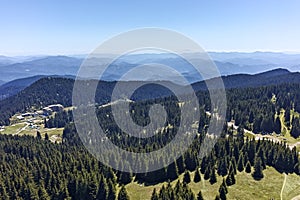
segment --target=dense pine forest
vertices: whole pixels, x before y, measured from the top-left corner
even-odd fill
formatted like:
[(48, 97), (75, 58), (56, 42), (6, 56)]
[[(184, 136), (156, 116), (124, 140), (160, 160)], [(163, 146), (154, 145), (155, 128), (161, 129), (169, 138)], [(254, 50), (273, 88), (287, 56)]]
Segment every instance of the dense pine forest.
[[(265, 135), (273, 133), (281, 134), (281, 130), (283, 125), (289, 128), (292, 137), (298, 138), (300, 134), (299, 116), (289, 113), (300, 113), (300, 83), (285, 83), (278, 85), (272, 85), (256, 87), (234, 88), (226, 90), (228, 103), (226, 121), (232, 121), (239, 128), (236, 130), (225, 123), (220, 137), (208, 137), (207, 143), (215, 143), (211, 152), (203, 157), (198, 156), (200, 149), (207, 134), (211, 110), (208, 92), (204, 90), (197, 91), (200, 107), (200, 116), (197, 134), (187, 152), (172, 163), (164, 168), (153, 172), (136, 174), (118, 171), (103, 165), (86, 150), (79, 139), (73, 120), (72, 110), (59, 112), (44, 121), (46, 127), (64, 127), (62, 143), (51, 143), (48, 138), (25, 136), (0, 135), (0, 199), (120, 199), (125, 200), (129, 198), (126, 186), (133, 181), (143, 185), (154, 185), (160, 183), (167, 183), (158, 189), (154, 189), (151, 196), (151, 200), (184, 199), (204, 199), (201, 191), (195, 195), (189, 187), (190, 182), (198, 183), (207, 179), (211, 185), (217, 184), (217, 179), (222, 177), (222, 184), (218, 186), (219, 190), (216, 199), (227, 199), (228, 187), (237, 184), (236, 179), (237, 172), (245, 172), (251, 175), (253, 179), (259, 181), (264, 178), (264, 171), (267, 167), (271, 167), (282, 173), (290, 174), (294, 173), (300, 176), (300, 161), (296, 147), (291, 148), (283, 142), (277, 142), (263, 139), (259, 140), (245, 136), (245, 129)], [(135, 111), (132, 117), (137, 124), (144, 125), (150, 122), (148, 116), (150, 106), (157, 103), (165, 106), (168, 116), (166, 125), (170, 126), (158, 132), (155, 136), (141, 140), (129, 136), (117, 127), (113, 119), (110, 106), (103, 107), (99, 106), (110, 101), (109, 97), (115, 82), (104, 82), (99, 85), (96, 95), (97, 109), (97, 116), (102, 128), (111, 130), (107, 136), (113, 143), (129, 151), (138, 152), (150, 152), (166, 145), (174, 136), (178, 130), (179, 112), (178, 100), (167, 91), (153, 85), (144, 88), (144, 92), (155, 90), (147, 98), (143, 97), (141, 92), (136, 93), (131, 104), (131, 110)], [(10, 117), (17, 112), (38, 109), (53, 103), (60, 103), (65, 106), (71, 106), (72, 89), (74, 80), (61, 78), (46, 78), (38, 81), (18, 94), (0, 102), (0, 125), (10, 125)], [(178, 180), (175, 185), (171, 185), (170, 181), (176, 181), (180, 175), (184, 175), (182, 181)], [(141, 161), (140, 166), (147, 168), (151, 162), (145, 163)], [(162, 157), (152, 162), (164, 162)], [(115, 159), (121, 166), (123, 161)], [(283, 115), (283, 122), (278, 118)], [(191, 173), (196, 174), (192, 179)]]
[[(194, 172), (203, 174), (204, 180), (209, 180), (211, 184), (216, 184), (217, 174), (224, 177), (224, 182), (220, 187), (220, 198), (223, 199), (222, 195), (226, 195), (226, 187), (236, 184), (235, 177), (237, 171), (245, 171), (252, 174), (254, 179), (259, 180), (264, 178), (264, 170), (267, 166), (271, 166), (280, 172), (300, 174), (300, 169), (299, 160), (296, 149), (288, 149), (285, 144), (275, 143), (265, 140), (259, 141), (237, 138), (230, 136), (226, 138), (220, 138), (209, 155), (200, 160), (197, 155), (199, 147), (201, 143), (201, 136), (197, 137), (193, 145), (189, 148), (188, 152), (166, 168), (157, 171), (144, 174), (136, 174), (120, 172), (104, 166), (85, 150), (85, 149), (75, 137), (72, 127), (67, 127), (64, 133), (64, 142), (61, 144), (54, 144), (42, 138), (27, 136), (14, 136), (0, 135), (1, 157), (1, 162), (0, 166), (1, 172), (0, 182), (2, 199), (114, 199), (119, 196), (124, 196), (123, 198), (128, 199), (126, 193), (126, 189), (121, 187), (135, 180), (140, 183), (149, 184), (175, 180), (180, 174), (184, 173), (184, 178), (182, 183), (178, 182), (175, 188), (168, 186), (164, 187), (159, 191), (153, 191), (152, 199), (196, 199), (195, 194), (192, 193), (187, 184), (192, 181), (197, 182), (201, 181), (200, 174), (191, 180), (189, 173)], [(230, 129), (225, 128), (224, 133), (230, 133)]]

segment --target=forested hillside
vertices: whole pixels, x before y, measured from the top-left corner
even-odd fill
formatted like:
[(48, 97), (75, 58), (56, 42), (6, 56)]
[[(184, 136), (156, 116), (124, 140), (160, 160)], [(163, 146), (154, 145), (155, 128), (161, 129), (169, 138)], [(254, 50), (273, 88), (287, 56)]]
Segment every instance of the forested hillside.
[[(297, 117), (290, 116), (289, 112), (300, 112), (300, 105), (299, 101), (300, 97), (300, 83), (284, 83), (276, 85), (242, 88), (233, 88), (227, 90), (227, 101), (228, 105), (227, 114), (227, 121), (235, 120), (235, 125), (248, 129), (256, 133), (271, 133), (273, 132), (280, 133), (279, 117), (282, 110), (286, 111), (285, 118), (286, 126), (291, 129), (295, 124), (294, 128), (299, 129), (297, 125)], [(0, 125), (7, 125), (10, 123), (9, 118), (17, 112), (24, 112), (30, 110), (38, 109), (51, 104), (59, 103), (65, 106), (71, 106), (72, 91), (74, 82), (74, 79), (58, 78), (49, 77), (38, 81), (16, 95), (6, 99), (0, 102)], [(134, 93), (132, 100), (137, 101), (165, 97), (172, 95), (170, 91), (161, 86), (153, 84), (148, 84)], [(96, 92), (96, 103), (100, 105), (110, 101), (110, 96), (116, 82), (100, 82)], [(207, 91), (197, 91), (200, 105), (205, 106), (205, 111), (210, 111), (210, 101)], [(299, 137), (298, 131), (293, 130), (292, 133), (295, 138)], [(134, 84), (134, 82), (124, 82), (124, 84)], [(53, 128), (53, 125), (48, 126)], [(62, 125), (55, 127), (62, 127)]]
[[(43, 138), (38, 133), (36, 137), (28, 136), (22, 136), (0, 135), (0, 195), (1, 199), (128, 199), (132, 198), (132, 191), (128, 192), (131, 184), (136, 183), (142, 186), (156, 186), (151, 195), (151, 200), (186, 199), (209, 199), (206, 193), (194, 192), (193, 183), (209, 182), (210, 186), (216, 188), (216, 199), (227, 199), (228, 192), (234, 185), (241, 184), (237, 180), (241, 173), (245, 173), (258, 183), (265, 178), (265, 170), (271, 168), (280, 173), (300, 175), (299, 149), (290, 146), (284, 142), (247, 137), (245, 130), (252, 131), (256, 134), (269, 135), (274, 134), (283, 135), (283, 126), (290, 130), (286, 134), (298, 139), (300, 131), (299, 119), (300, 107), (300, 83), (283, 83), (283, 84), (254, 87), (226, 89), (228, 107), (226, 121), (234, 123), (238, 128), (224, 124), (222, 134), (217, 137), (207, 132), (211, 115), (210, 100), (207, 91), (197, 91), (200, 107), (200, 117), (198, 126), (194, 127), (197, 134), (192, 144), (184, 154), (164, 168), (153, 172), (143, 173), (132, 173), (118, 171), (104, 165), (91, 155), (82, 144), (74, 124), (72, 110), (64, 110), (44, 120), (45, 127), (50, 128), (64, 127), (62, 143), (51, 143), (48, 137)], [(98, 86), (96, 94), (96, 113), (101, 127), (105, 130), (109, 130), (106, 135), (108, 139), (121, 148), (134, 152), (150, 152), (162, 148), (172, 140), (177, 133), (180, 119), (180, 106), (177, 98), (164, 88), (154, 84), (146, 86), (135, 93), (130, 104), (131, 116), (136, 123), (143, 126), (149, 123), (149, 109), (151, 105), (158, 104), (163, 105), (167, 113), (167, 120), (165, 124), (154, 136), (142, 139), (131, 136), (120, 129), (114, 121), (110, 105), (100, 106), (110, 101), (110, 95), (115, 82), (101, 82)], [(0, 102), (1, 124), (10, 124), (9, 117), (16, 112), (26, 111), (56, 103), (60, 103), (70, 107), (74, 80), (70, 79), (49, 77), (38, 81), (18, 94)], [(159, 157), (146, 162), (141, 159), (138, 163), (141, 168), (147, 168), (157, 162), (167, 163), (167, 158)], [(121, 167), (126, 163), (126, 159), (118, 159), (112, 151), (108, 156)], [(200, 150), (205, 150), (207, 144), (213, 144), (213, 149), (202, 158)], [(148, 96), (143, 96), (145, 91), (154, 91)], [(172, 180), (178, 182), (171, 185)], [(270, 195), (268, 199), (274, 198)]]
[[(0, 191), (2, 199), (64, 199), (68, 198), (77, 199), (115, 199), (116, 195), (126, 193), (126, 189), (120, 187), (134, 181), (146, 184), (153, 184), (176, 179), (180, 174), (184, 173), (184, 183), (177, 186), (174, 190), (167, 187), (166, 189), (162, 188), (159, 194), (153, 192), (153, 199), (156, 195), (159, 199), (173, 199), (172, 195), (184, 197), (189, 196), (189, 199), (196, 199), (194, 194), (189, 190), (187, 184), (192, 181), (197, 182), (201, 181), (199, 177), (191, 180), (189, 173), (194, 172), (203, 174), (204, 180), (209, 180), (212, 185), (217, 182), (217, 175), (223, 176), (225, 181), (220, 187), (220, 196), (226, 195), (226, 188), (232, 185), (237, 184), (235, 178), (237, 171), (245, 171), (252, 174), (254, 179), (259, 180), (264, 178), (264, 170), (267, 166), (271, 166), (280, 172), (291, 173), (296, 173), (300, 176), (299, 160), (296, 149), (291, 150), (283, 144), (275, 143), (268, 141), (261, 141), (247, 140), (231, 136), (230, 129), (225, 128), (223, 132), (229, 134), (228, 138), (220, 138), (211, 153), (207, 156), (200, 160), (197, 156), (199, 148), (201, 144), (201, 136), (196, 138), (194, 144), (191, 146), (186, 154), (164, 169), (146, 174), (138, 174), (126, 173), (113, 170), (104, 166), (88, 153), (76, 138), (76, 134), (74, 129), (70, 127), (66, 127), (64, 134), (64, 140), (63, 144), (54, 144), (39, 137), (35, 138), (27, 136), (13, 136), (0, 135), (0, 150), (1, 160), (0, 167), (1, 171), (0, 182), (1, 189)], [(127, 145), (129, 149), (132, 144), (129, 141)], [(160, 145), (159, 140), (156, 145)]]

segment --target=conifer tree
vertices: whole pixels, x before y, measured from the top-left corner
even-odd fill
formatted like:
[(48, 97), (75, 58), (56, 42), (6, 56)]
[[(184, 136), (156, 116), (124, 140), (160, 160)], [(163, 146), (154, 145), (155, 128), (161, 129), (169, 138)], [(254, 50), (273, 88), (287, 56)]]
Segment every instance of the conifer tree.
[(263, 173), (263, 169), (261, 159), (260, 157), (257, 157), (255, 161), (254, 167), (254, 171), (252, 175), (255, 180), (259, 180), (263, 178), (264, 177)]
[(132, 180), (132, 178), (131, 173), (127, 172), (121, 172), (118, 178), (118, 182), (121, 184), (124, 184), (125, 185), (131, 182)]
[(106, 199), (108, 194), (108, 187), (106, 181), (103, 176), (102, 174), (100, 177), (100, 179), (98, 189), (96, 200), (97, 198), (97, 200)]
[(200, 190), (198, 194), (197, 195), (197, 200), (204, 200), (201, 190)]
[(210, 174), (210, 183), (213, 184), (217, 182), (217, 176), (216, 178), (215, 168), (213, 167)]
[(225, 179), (224, 177), (221, 185), (223, 187), (224, 187), (226, 193), (227, 195), (228, 191)]
[(285, 121), (285, 122), (288, 128), (290, 125), (290, 107), (288, 107), (285, 111), (284, 117)]
[(275, 133), (280, 134), (281, 132), (281, 122), (279, 116), (277, 116), (275, 122), (275, 126), (274, 128), (275, 130), (274, 129)]
[(159, 200), (159, 198), (155, 188), (154, 189), (151, 196), (151, 200)]
[(37, 137), (36, 135), (37, 139), (41, 140), (39, 139), (42, 139), (41, 134), (38, 130), (37, 132)]
[(119, 200), (129, 200), (130, 199), (127, 193), (125, 186), (123, 185), (120, 190), (118, 196), (117, 200), (118, 199)]
[(178, 172), (178, 174), (182, 174), (185, 170), (184, 159), (183, 161), (183, 156), (181, 156), (177, 159), (176, 163)]
[(296, 118), (294, 118), (292, 122), (292, 128), (290, 133), (292, 137), (296, 138), (300, 137), (300, 121), (298, 117)]
[(93, 179), (89, 181), (87, 188), (87, 195), (86, 199), (96, 199), (98, 189), (96, 180), (94, 179), (96, 178), (91, 178)]
[(1, 180), (0, 178), (0, 194), (2, 199), (5, 200), (9, 200), (9, 196), (7, 192), (4, 184)]
[(227, 189), (223, 187), (225, 186), (221, 185), (219, 189), (219, 195), (221, 200), (226, 200), (227, 199), (226, 196), (226, 191)]
[(196, 169), (194, 177), (194, 180), (192, 180), (196, 183), (200, 182), (201, 180), (201, 178), (200, 173), (198, 169)]
[(186, 170), (184, 174), (183, 181), (183, 182), (188, 184), (189, 183), (191, 182), (190, 174), (189, 171)]
[(204, 176), (204, 180), (208, 180), (210, 177), (211, 171), (208, 166), (207, 169), (205, 171)]
[(237, 168), (239, 172), (242, 172), (244, 169), (244, 158), (243, 154), (240, 154), (238, 161), (238, 165)]
[(49, 137), (47, 133), (45, 133), (45, 140), (48, 141), (49, 139)]
[(225, 159), (221, 159), (219, 162), (218, 166), (218, 170), (217, 171), (220, 176), (225, 176), (228, 172), (227, 166), (228, 168), (227, 163)]
[(231, 172), (226, 178), (226, 185), (229, 186), (236, 184), (235, 183), (235, 177), (233, 172)]
[(176, 164), (176, 162), (174, 162), (170, 164), (167, 168), (167, 178), (172, 181), (175, 180), (178, 176), (178, 170)]
[(108, 192), (107, 199), (110, 200), (115, 200), (116, 196), (116, 193), (115, 186), (111, 180), (108, 180), (108, 185), (107, 183), (108, 187)]
[(246, 173), (251, 173), (251, 165), (249, 161), (248, 161), (246, 165), (246, 170), (245, 168)]
[(38, 193), (39, 199), (42, 200), (50, 200), (50, 198), (47, 192), (43, 186), (42, 184), (39, 188)]

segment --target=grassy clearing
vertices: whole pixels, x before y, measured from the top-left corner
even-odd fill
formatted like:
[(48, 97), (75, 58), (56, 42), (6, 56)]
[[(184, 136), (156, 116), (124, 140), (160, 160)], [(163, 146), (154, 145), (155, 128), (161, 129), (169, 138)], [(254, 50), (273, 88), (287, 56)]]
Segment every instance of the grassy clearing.
[(54, 135), (62, 136), (63, 130), (63, 128), (52, 128), (50, 129), (46, 128), (42, 128), (38, 130), (36, 129), (26, 128), (25, 130), (20, 133), (20, 135), (29, 135), (36, 136), (37, 131), (39, 131), (43, 137), (44, 136), (46, 132), (50, 138), (53, 134)]
[(6, 126), (4, 130), (0, 132), (2, 134), (9, 134), (7, 135), (11, 134), (15, 134), (16, 133), (26, 126), (26, 123), (17, 123), (19, 124), (14, 124), (10, 126)]
[[(255, 181), (250, 174), (243, 172), (237, 174), (236, 179), (236, 184), (227, 188), (229, 192), (227, 195), (228, 199), (252, 200), (253, 199), (264, 199), (268, 200), (272, 198), (275, 199), (280, 199), (280, 195), (284, 180), (284, 174), (277, 172), (274, 168), (268, 167), (264, 172), (264, 178), (260, 181)], [(153, 190), (155, 187), (158, 191), (163, 184), (167, 184), (166, 182), (155, 185), (150, 186), (146, 186), (140, 185), (136, 182), (132, 182), (126, 186), (129, 196), (134, 200), (145, 199), (150, 199)], [(201, 189), (203, 195), (205, 199), (214, 199), (218, 192), (219, 187), (222, 182), (223, 177), (218, 177), (218, 182), (212, 185), (207, 181), (203, 180), (203, 175), (202, 175), (202, 180), (198, 183), (190, 182), (189, 186), (196, 195)], [(299, 188), (300, 186), (300, 177), (295, 174), (288, 174), (287, 177), (286, 186), (283, 193), (284, 199), (290, 199), (300, 194)], [(171, 183), (172, 185), (176, 184), (177, 180), (176, 180)], [(194, 176), (194, 173), (191, 174), (191, 180)], [(183, 175), (178, 178), (182, 181)]]
[(4, 130), (0, 132), (0, 134), (11, 134), (26, 135), (30, 135), (35, 137), (37, 135), (37, 131), (39, 131), (44, 139), (46, 132), (48, 135), (50, 139), (51, 137), (52, 136), (57, 136), (55, 140), (53, 140), (59, 142), (62, 140), (63, 128), (52, 128), (50, 129), (46, 128), (45, 129), (43, 124), (40, 124), (40, 129), (31, 128), (25, 122), (19, 123), (8, 126), (6, 126)]
[(300, 195), (300, 176), (297, 176), (296, 174), (292, 174), (287, 176), (286, 183), (283, 189), (283, 193), (282, 195), (283, 199), (291, 199), (299, 195)]
[[(288, 142), (286, 143), (292, 145), (300, 141), (299, 137), (298, 139), (293, 138), (290, 134), (290, 130), (289, 130), (284, 122), (284, 118), (285, 110), (283, 109), (281, 109), (280, 116), (279, 115), (282, 127), (282, 135), (284, 136), (277, 137), (283, 141)], [(294, 117), (299, 117), (299, 113), (292, 110), (291, 111), (291, 120)], [(300, 145), (299, 146), (298, 144), (297, 149), (300, 150)]]
[[(44, 117), (40, 116), (37, 116), (33, 118), (32, 116), (25, 117), (25, 118), (20, 120), (16, 118), (22, 113), (18, 113), (11, 117), (11, 123), (13, 123), (9, 126), (6, 126), (0, 133), (1, 134), (28, 135), (36, 137), (37, 133), (38, 130), (40, 132), (42, 137), (44, 138), (46, 133), (47, 133), (51, 141), (55, 142), (61, 142), (62, 140), (63, 128), (53, 128), (49, 129), (44, 127)], [(64, 109), (67, 110), (71, 110), (74, 108), (72, 107), (68, 107)], [(31, 125), (38, 126), (36, 127), (32, 127)], [(56, 114), (54, 113), (51, 115), (53, 116)]]
[(238, 173), (236, 179), (237, 183), (229, 188), (228, 191), (229, 191), (228, 196), (227, 194), (228, 199), (239, 199), (244, 200), (249, 199), (264, 199), (268, 200), (273, 198), (274, 199), (280, 199), (280, 194), (284, 180), (284, 175), (279, 173), (273, 168), (267, 168), (264, 172), (264, 177), (261, 181), (257, 181), (252, 178), (251, 174), (243, 173)]

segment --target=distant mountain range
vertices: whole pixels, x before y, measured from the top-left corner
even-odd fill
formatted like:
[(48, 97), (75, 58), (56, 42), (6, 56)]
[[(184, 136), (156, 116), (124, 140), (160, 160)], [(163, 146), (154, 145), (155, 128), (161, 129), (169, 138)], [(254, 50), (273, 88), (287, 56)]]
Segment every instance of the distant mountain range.
[[(262, 86), (273, 85), (285, 83), (300, 83), (300, 72), (291, 72), (286, 69), (277, 68), (279, 69), (276, 69), (252, 75), (250, 74), (238, 74), (232, 75), (222, 76), (225, 88), (229, 89), (232, 88), (255, 87)], [(40, 75), (36, 76), (14, 80), (6, 83), (0, 86), (0, 100), (7, 98), (16, 94), (38, 81), (38, 80), (43, 79), (48, 77), (57, 78), (66, 78), (75, 80), (75, 76), (65, 76), (53, 75), (51, 76)], [(214, 83), (214, 78), (205, 81), (201, 81), (191, 84), (195, 91), (203, 90), (207, 89), (206, 84), (209, 83)], [(160, 90), (159, 87), (151, 86), (146, 87), (146, 90), (152, 87), (153, 91)], [(114, 81), (112, 82), (108, 82), (109, 88), (113, 88), (116, 82)], [(160, 94), (162, 92), (157, 92)]]
[(9, 81), (22, 78), (39, 75), (75, 75), (77, 72), (82, 61), (83, 60), (75, 58), (64, 56), (53, 56), (49, 57), (41, 58), (37, 59), (8, 65), (0, 66), (1, 79), (4, 81)]
[[(10, 57), (0, 56), (0, 83), (7, 82), (17, 79), (40, 75), (76, 75), (83, 60), (86, 55), (81, 55), (79, 56), (38, 56)], [(300, 70), (300, 54), (290, 54), (267, 52), (241, 53), (237, 52), (223, 53), (209, 52), (210, 57), (215, 61), (215, 63), (219, 70), (221, 75), (228, 75), (244, 73), (245, 74), (254, 74), (278, 68), (287, 69), (294, 72)], [(165, 53), (161, 54), (135, 54), (123, 56), (113, 63), (101, 79), (109, 81), (117, 80), (126, 72), (138, 65), (150, 63), (157, 63), (167, 65), (172, 67), (180, 73), (184, 75), (187, 80), (191, 83), (203, 80), (191, 65), (183, 59), (172, 54)], [(177, 78), (171, 73), (166, 77), (162, 77), (158, 74), (151, 74), (151, 77), (147, 80), (163, 80), (161, 79), (172, 80)], [(102, 60), (95, 58), (94, 63), (97, 64), (107, 64), (108, 60), (105, 57), (109, 58), (113, 55), (104, 55)], [(191, 53), (185, 55), (186, 58), (195, 59), (195, 54)]]

